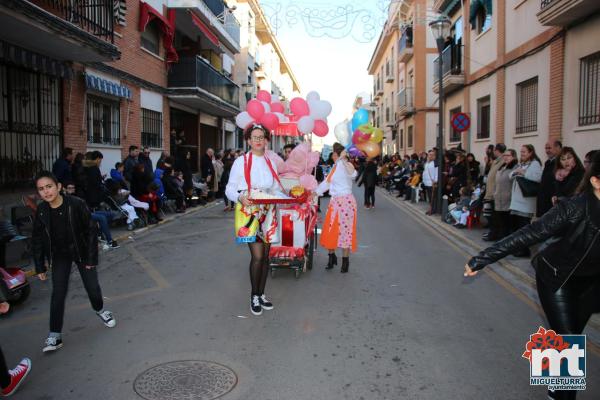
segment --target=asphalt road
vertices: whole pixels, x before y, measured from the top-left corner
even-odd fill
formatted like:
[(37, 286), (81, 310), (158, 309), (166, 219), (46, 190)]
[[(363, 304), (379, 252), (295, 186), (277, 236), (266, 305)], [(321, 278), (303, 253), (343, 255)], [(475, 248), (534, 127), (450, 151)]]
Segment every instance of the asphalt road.
[[(529, 363), (520, 357), (529, 338), (545, 320), (495, 275), (484, 273), (469, 282), (461, 276), (466, 255), (441, 239), (391, 202), (380, 197), (374, 210), (359, 209), (359, 250), (351, 257), (350, 274), (324, 270), (327, 255), (319, 249), (314, 269), (297, 279), (284, 270), (266, 284), (276, 309), (254, 318), (249, 311), (248, 249), (232, 242), (233, 213), (224, 214), (219, 206), (197, 212), (169, 224), (162, 225), (126, 243), (119, 249), (103, 254), (99, 271), (107, 307), (116, 313), (117, 328), (106, 329), (90, 309), (77, 272), (72, 275), (63, 336), (65, 346), (54, 354), (40, 353), (47, 332), (49, 301), (49, 282), (34, 281), (32, 297), (9, 316), (0, 319), (0, 342), (10, 365), (26, 354), (34, 361), (31, 376), (14, 398), (32, 400), (103, 399), (140, 399), (133, 389), (134, 379), (145, 370), (161, 363), (180, 360), (207, 360), (227, 366), (237, 374), (237, 386), (221, 399), (283, 400), (346, 399), (545, 399), (545, 388), (529, 386)], [(579, 399), (600, 399), (600, 362), (598, 356), (588, 351), (587, 362), (588, 388)]]

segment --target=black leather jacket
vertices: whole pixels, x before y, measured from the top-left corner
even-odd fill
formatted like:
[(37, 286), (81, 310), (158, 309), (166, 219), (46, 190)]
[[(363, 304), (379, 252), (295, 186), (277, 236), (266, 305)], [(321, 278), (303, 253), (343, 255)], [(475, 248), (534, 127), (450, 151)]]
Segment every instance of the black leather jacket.
[[(69, 226), (70, 244), (70, 251), (75, 262), (81, 264), (94, 266), (98, 264), (98, 242), (96, 222), (92, 221), (90, 212), (86, 204), (83, 200), (73, 196), (63, 195), (63, 199), (67, 207), (67, 215)], [(42, 202), (37, 209), (36, 216), (34, 222), (32, 238), (33, 255), (36, 272), (41, 273), (46, 272), (45, 261), (52, 263), (52, 238), (50, 232), (50, 205), (46, 202)]]
[(596, 254), (600, 241), (600, 222), (598, 216), (592, 214), (592, 206), (599, 200), (592, 194), (582, 194), (568, 200), (560, 202), (538, 220), (496, 243), (469, 260), (468, 265), (474, 270), (480, 270), (486, 266), (522, 249), (538, 243), (546, 242), (546, 244), (532, 260), (532, 264), (543, 281), (554, 291), (560, 289), (593, 250)]

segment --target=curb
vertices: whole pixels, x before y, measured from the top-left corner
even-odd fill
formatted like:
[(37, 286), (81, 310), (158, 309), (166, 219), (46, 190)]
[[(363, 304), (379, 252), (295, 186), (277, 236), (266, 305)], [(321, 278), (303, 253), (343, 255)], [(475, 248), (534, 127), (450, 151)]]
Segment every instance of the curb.
[[(484, 248), (481, 244), (476, 243), (465, 235), (459, 229), (454, 229), (449, 225), (441, 221), (439, 215), (436, 214), (434, 218), (429, 217), (418, 207), (409, 202), (400, 201), (383, 190), (378, 188), (379, 193), (395, 204), (400, 208), (425, 225), (433, 229), (452, 244), (464, 251), (470, 254), (476, 254)], [(494, 272), (498, 274), (518, 291), (537, 306), (541, 311), (541, 307), (537, 293), (535, 278), (523, 271), (517, 266), (506, 260), (500, 260), (494, 264), (501, 268), (494, 268)], [(592, 340), (600, 346), (600, 317), (593, 315), (587, 325), (588, 333), (591, 333), (590, 342)], [(588, 332), (592, 329), (594, 332)]]
[[(206, 205), (196, 207), (184, 213), (180, 214), (175, 214), (171, 216), (168, 216), (161, 221), (156, 224), (147, 226), (142, 228), (131, 231), (127, 231), (119, 236), (114, 237), (113, 239), (119, 242), (124, 242), (130, 239), (131, 235), (138, 235), (149, 231), (157, 227), (188, 216), (196, 214), (203, 210), (207, 210), (215, 207), (220, 203), (216, 200), (211, 203)], [(36, 275), (35, 268), (33, 268), (23, 271), (28, 279)]]

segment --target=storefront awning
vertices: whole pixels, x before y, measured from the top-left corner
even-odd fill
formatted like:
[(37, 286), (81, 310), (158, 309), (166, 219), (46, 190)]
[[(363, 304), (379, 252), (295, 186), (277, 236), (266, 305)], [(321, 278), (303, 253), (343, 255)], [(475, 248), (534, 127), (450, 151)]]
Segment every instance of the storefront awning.
[(22, 67), (41, 73), (61, 78), (70, 79), (74, 76), (73, 71), (70, 66), (64, 63), (22, 48), (0, 40), (0, 60)]
[(174, 10), (169, 10), (166, 18), (161, 13), (145, 2), (141, 1), (140, 6), (139, 31), (143, 32), (150, 21), (155, 20), (159, 21), (159, 25), (162, 33), (163, 45), (166, 52), (166, 59), (167, 63), (176, 63), (179, 59), (179, 57), (173, 43), (175, 35), (175, 14)]
[(190, 12), (190, 15), (193, 23), (206, 37), (211, 43), (218, 47), (220, 47), (220, 43), (218, 37), (200, 20), (197, 16)]
[(123, 98), (130, 99), (132, 98), (132, 92), (128, 87), (116, 84), (107, 80), (90, 74), (86, 74), (86, 86), (91, 89), (110, 95)]

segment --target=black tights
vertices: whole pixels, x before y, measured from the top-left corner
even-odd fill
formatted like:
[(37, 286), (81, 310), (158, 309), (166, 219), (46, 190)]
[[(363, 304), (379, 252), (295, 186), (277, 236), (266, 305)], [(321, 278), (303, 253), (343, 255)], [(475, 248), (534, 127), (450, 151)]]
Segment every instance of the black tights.
[(270, 244), (266, 244), (262, 242), (257, 242), (253, 243), (248, 243), (251, 255), (251, 259), (249, 267), (250, 279), (252, 290), (252, 295), (256, 295), (260, 296), (264, 294), (268, 274), (269, 264), (268, 266)]
[(8, 371), (8, 369), (1, 347), (0, 350), (0, 387), (3, 389), (9, 386), (11, 382), (11, 377)]

